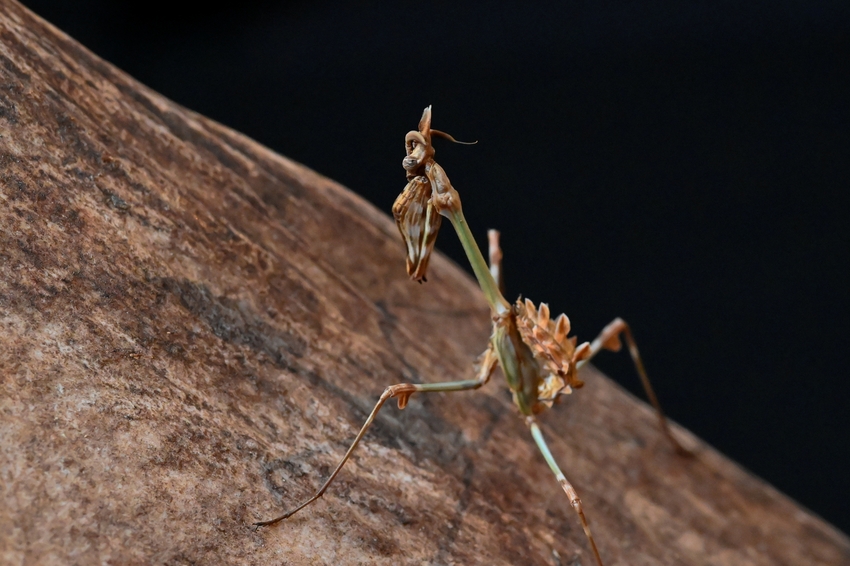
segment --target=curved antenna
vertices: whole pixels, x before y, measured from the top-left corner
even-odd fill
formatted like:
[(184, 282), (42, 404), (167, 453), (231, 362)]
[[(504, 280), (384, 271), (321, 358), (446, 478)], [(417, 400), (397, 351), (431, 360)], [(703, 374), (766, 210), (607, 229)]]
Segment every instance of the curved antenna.
[(470, 142), (466, 142), (457, 140), (451, 135), (436, 129), (431, 129), (430, 132), (432, 136), (442, 137), (443, 138), (458, 144), (469, 145), (474, 145), (478, 143), (478, 141)]

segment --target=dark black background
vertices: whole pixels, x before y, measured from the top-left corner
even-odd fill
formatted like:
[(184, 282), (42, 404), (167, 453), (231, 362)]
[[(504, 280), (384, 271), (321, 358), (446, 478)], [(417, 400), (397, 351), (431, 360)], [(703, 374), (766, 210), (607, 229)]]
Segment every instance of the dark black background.
[[(186, 1), (24, 0), (27, 5), (108, 60), (177, 102), (218, 120), (350, 187), (387, 212), (405, 182), (401, 164), (404, 134), (416, 126), (424, 105), (434, 104), (434, 127), (479, 144), (470, 148), (437, 141), (437, 158), (463, 196), (467, 218), (483, 247), (486, 227), (501, 228), (510, 297), (519, 293), (568, 313), (581, 339), (590, 339), (615, 315), (630, 321), (662, 401), (671, 417), (844, 530), (850, 531), (850, 488), (847, 484), (850, 381), (847, 351), (850, 230), (850, 4), (843, 0), (766, 2), (657, 0), (566, 3), (457, 2), (353, 2), (341, 7), (327, 2), (245, 1), (199, 7)], [(598, 365), (633, 392), (640, 390), (626, 355), (598, 357)], [(437, 246), (467, 268), (455, 235), (444, 229)]]

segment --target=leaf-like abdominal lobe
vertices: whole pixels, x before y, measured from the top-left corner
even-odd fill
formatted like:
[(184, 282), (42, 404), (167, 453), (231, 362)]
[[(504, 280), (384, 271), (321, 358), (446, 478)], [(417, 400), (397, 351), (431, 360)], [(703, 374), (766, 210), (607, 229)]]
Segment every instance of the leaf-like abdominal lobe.
[(572, 389), (579, 388), (584, 384), (577, 377), (577, 363), (590, 355), (589, 343), (584, 343), (577, 347), (575, 337), (567, 338), (570, 328), (569, 320), (563, 313), (552, 321), (548, 305), (542, 302), (538, 309), (530, 299), (518, 300), (514, 308), (518, 330), (523, 341), (532, 351), (545, 373), (538, 385), (538, 399), (545, 407), (550, 407), (557, 396), (571, 393)]

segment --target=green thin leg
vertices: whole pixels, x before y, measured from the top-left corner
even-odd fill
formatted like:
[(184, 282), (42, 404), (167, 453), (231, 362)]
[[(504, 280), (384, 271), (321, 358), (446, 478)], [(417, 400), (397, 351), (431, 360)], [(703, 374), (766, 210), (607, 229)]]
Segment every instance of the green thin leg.
[(581, 502), (576, 491), (560, 469), (549, 449), (540, 429), (533, 417), (527, 417), (527, 423), (534, 439), (545, 460), (561, 485), (569, 499), (571, 505), (579, 516), (583, 528), (589, 542), (598, 566), (604, 566), (586, 518), (583, 511)]
[(422, 384), (397, 384), (388, 387), (383, 393), (351, 445), (331, 475), (313, 496), (293, 509), (280, 516), (270, 520), (253, 523), (255, 530), (262, 526), (272, 525), (289, 518), (321, 497), (338, 474), (373, 422), (377, 414), (386, 401), (394, 397), (398, 397), (398, 405), (401, 410), (406, 406), (411, 395), (415, 393), (440, 392), (451, 392), (477, 389), (489, 381), (490, 373), (480, 375), (478, 379), (449, 382)]

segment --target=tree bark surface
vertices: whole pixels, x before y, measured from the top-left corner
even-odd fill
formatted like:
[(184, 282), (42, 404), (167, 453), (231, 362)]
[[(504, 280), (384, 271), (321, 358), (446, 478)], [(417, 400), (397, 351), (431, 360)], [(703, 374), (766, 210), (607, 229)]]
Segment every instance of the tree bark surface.
[[(414, 396), (404, 412), (389, 404), (325, 497), (280, 525), (252, 532), (251, 523), (275, 516), (312, 494), (337, 463), (385, 386), (402, 381), (434, 382), (472, 377), (472, 362), (486, 344), (490, 324), (487, 306), (472, 279), (437, 253), (426, 285), (415, 285), (405, 276), (402, 243), (391, 220), (346, 188), (162, 97), (95, 56), (12, 0), (0, 1), (0, 563), (11, 564), (593, 564), (577, 518), (516, 413), (499, 374), (479, 392)], [(697, 456), (680, 458), (666, 444), (648, 407), (590, 368), (582, 374), (588, 385), (541, 419), (553, 451), (578, 490), (607, 565), (850, 565), (848, 538), (680, 428), (675, 431)], [(401, 169), (387, 181), (387, 209), (404, 183)], [(579, 329), (583, 340), (599, 329)], [(400, 138), (414, 123), (398, 125)]]

